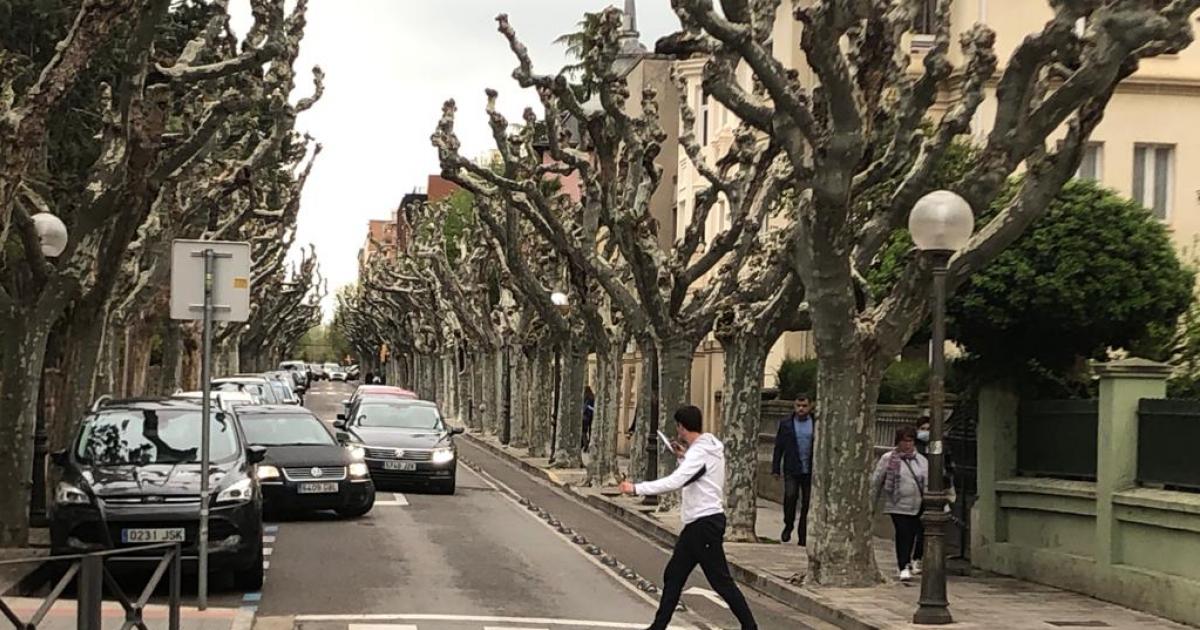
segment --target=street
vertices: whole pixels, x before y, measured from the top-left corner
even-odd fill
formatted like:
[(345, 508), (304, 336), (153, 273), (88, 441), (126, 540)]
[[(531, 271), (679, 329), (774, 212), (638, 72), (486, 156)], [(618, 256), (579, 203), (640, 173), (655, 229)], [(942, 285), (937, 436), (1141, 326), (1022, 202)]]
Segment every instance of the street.
[[(404, 490), (379, 490), (375, 510), (359, 520), (344, 520), (326, 513), (279, 523), (268, 559), (269, 568), (263, 593), (246, 595), (246, 606), (257, 606), (257, 629), (454, 630), (489, 628), (644, 628), (652, 618), (655, 600), (615, 574), (528, 511), (502, 489), (507, 487), (552, 512), (560, 521), (657, 584), (668, 553), (602, 516), (567, 500), (460, 439), (460, 456), (483, 468), (487, 478), (460, 464), (457, 495), (439, 496)], [(683, 597), (690, 610), (676, 615), (675, 628), (730, 627), (734, 621), (727, 611), (697, 590)], [(817, 628), (776, 603), (746, 593), (763, 629)], [(321, 383), (308, 393), (305, 404), (330, 423), (353, 387), (340, 383)], [(707, 587), (698, 569), (688, 589)]]

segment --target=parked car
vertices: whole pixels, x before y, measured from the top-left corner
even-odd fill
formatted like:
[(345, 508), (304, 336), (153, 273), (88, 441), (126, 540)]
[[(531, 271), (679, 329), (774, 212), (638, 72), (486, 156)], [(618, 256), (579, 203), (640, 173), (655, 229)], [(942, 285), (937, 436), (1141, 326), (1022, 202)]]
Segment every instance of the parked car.
[(329, 371), (329, 381), (340, 381), (345, 382), (347, 379), (347, 375), (344, 369), (338, 367)]
[(265, 458), (256, 471), (262, 487), (266, 507), (271, 511), (308, 510), (333, 510), (343, 517), (358, 517), (370, 512), (374, 503), (375, 490), (361, 447), (349, 447), (339, 442), (328, 426), (306, 409), (289, 406), (259, 406), (240, 410), (239, 419), (250, 443), (267, 448)]
[(348, 413), (351, 406), (360, 399), (370, 398), (387, 400), (388, 399), (415, 400), (419, 398), (415, 392), (394, 386), (361, 384), (355, 390), (350, 398), (341, 401), (344, 410)]
[[(62, 472), (48, 510), (52, 554), (68, 554), (162, 542), (181, 542), (184, 556), (189, 563), (196, 559), (199, 527), (202, 412), (200, 405), (187, 401), (164, 399), (152, 400), (111, 401), (96, 405), (81, 423), (70, 448), (52, 454), (52, 461)], [(248, 444), (234, 413), (218, 410), (210, 419), (210, 457), (213, 483), (208, 535), (210, 572), (230, 572), (238, 589), (258, 590), (263, 583), (262, 497), (253, 466), (265, 457), (266, 449)]]
[(361, 377), (361, 373), (360, 369), (358, 365), (353, 365), (348, 367), (346, 371), (347, 377), (346, 381), (358, 381)]
[(409, 482), (430, 486), (443, 494), (454, 494), (456, 483), (457, 450), (452, 436), (463, 433), (463, 429), (446, 425), (436, 404), (432, 402), (394, 398), (384, 399), (361, 398), (352, 405), (348, 414), (339, 414), (334, 426), (348, 433), (352, 441), (363, 445), (365, 460), (377, 486)]
[(218, 391), (239, 392), (246, 392), (255, 396), (264, 404), (282, 404), (283, 402), (267, 379), (258, 375), (238, 375), (236, 376), (219, 378), (211, 380), (211, 389)]
[(312, 379), (315, 381), (323, 380), (327, 380), (327, 376), (322, 365), (313, 363), (315, 364), (309, 364), (309, 370), (312, 375)]
[(302, 398), (295, 391), (296, 387), (293, 379), (290, 373), (283, 371), (276, 371), (262, 374), (262, 376), (268, 380), (276, 394), (282, 404), (300, 406), (303, 402)]
[(282, 371), (286, 371), (293, 374), (296, 378), (296, 384), (301, 385), (307, 389), (310, 384), (311, 376), (309, 366), (302, 361), (284, 361), (279, 364), (278, 369)]

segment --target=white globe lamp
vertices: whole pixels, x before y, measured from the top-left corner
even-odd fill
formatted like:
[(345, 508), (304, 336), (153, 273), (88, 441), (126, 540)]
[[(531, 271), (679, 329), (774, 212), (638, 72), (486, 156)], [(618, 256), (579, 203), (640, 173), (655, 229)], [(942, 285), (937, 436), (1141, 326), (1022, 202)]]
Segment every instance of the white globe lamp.
[(974, 231), (974, 218), (971, 206), (965, 199), (951, 191), (939, 190), (930, 193), (918, 200), (911, 212), (908, 225), (912, 238), (918, 249), (931, 252), (956, 252), (966, 246)]
[(61, 255), (68, 243), (68, 233), (65, 224), (56, 216), (47, 212), (40, 212), (31, 217), (41, 245), (41, 250), (43, 255), (50, 258), (55, 258)]

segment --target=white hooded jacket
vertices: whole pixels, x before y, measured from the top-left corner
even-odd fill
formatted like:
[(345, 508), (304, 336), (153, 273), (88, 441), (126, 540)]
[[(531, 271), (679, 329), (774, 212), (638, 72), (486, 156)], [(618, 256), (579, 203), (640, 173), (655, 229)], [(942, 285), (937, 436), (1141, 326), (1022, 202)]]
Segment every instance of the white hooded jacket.
[(640, 496), (664, 494), (682, 489), (681, 521), (686, 525), (703, 517), (723, 513), (725, 467), (723, 443), (711, 434), (704, 433), (689, 446), (675, 471), (661, 479), (635, 484), (635, 493)]

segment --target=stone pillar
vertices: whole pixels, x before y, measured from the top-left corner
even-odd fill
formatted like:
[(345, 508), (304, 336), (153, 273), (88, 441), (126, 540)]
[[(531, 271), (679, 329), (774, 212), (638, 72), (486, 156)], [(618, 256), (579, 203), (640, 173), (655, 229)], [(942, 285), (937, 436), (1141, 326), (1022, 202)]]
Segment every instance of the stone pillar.
[(994, 383), (983, 387), (979, 393), (977, 433), (977, 484), (978, 496), (972, 511), (971, 543), (973, 564), (985, 568), (989, 566), (988, 545), (1006, 541), (1007, 533), (1004, 529), (996, 489), (997, 482), (1016, 476), (1017, 465), (1017, 425), (1019, 398), (1011, 384)]
[(1169, 365), (1136, 358), (1122, 360), (1093, 366), (1100, 379), (1100, 384), (1096, 495), (1096, 563), (1102, 566), (1110, 565), (1121, 560), (1113, 557), (1115, 520), (1112, 501), (1114, 493), (1131, 488), (1136, 484), (1138, 443), (1138, 406), (1141, 398), (1166, 398), (1166, 382), (1172, 370)]

